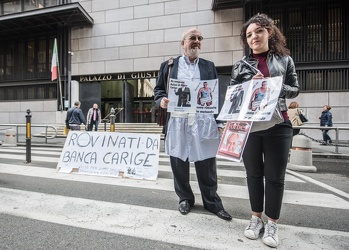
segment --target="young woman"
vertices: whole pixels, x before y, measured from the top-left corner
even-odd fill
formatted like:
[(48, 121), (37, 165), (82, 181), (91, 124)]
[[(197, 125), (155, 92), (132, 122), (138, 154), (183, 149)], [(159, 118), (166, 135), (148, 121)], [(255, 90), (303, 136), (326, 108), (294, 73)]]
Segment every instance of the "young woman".
[[(281, 32), (274, 24), (273, 20), (264, 14), (259, 14), (254, 16), (244, 24), (241, 33), (241, 42), (244, 47), (249, 49), (249, 53), (246, 58), (238, 62), (233, 66), (231, 84), (240, 84), (248, 80), (279, 76), (283, 76), (283, 83), (277, 106), (272, 119), (268, 121), (254, 122), (243, 154), (243, 159), (247, 175), (247, 182), (252, 212), (252, 217), (249, 224), (244, 231), (244, 235), (250, 239), (257, 239), (264, 229), (263, 242), (270, 247), (277, 247), (278, 243), (278, 229), (277, 224), (280, 214), (284, 189), (284, 181), (289, 152), (290, 145), (292, 138), (292, 126), (287, 115), (287, 111), (286, 98), (293, 98), (297, 96), (299, 92), (299, 88), (293, 60), (289, 55), (289, 51), (285, 46), (285, 39)], [(264, 210), (267, 217), (267, 222), (265, 225), (261, 217)]]

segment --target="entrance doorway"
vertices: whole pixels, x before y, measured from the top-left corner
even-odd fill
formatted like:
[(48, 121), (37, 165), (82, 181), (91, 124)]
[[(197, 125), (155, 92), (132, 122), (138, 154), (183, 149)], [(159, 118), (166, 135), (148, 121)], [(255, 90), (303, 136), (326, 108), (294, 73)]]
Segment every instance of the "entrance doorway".
[[(146, 98), (134, 98), (132, 113), (128, 115), (132, 115), (131, 120), (135, 123), (156, 123), (156, 111), (155, 104), (152, 97)], [(121, 98), (117, 98), (113, 99), (109, 98), (102, 98), (101, 105), (102, 118), (110, 119), (109, 118), (112, 107), (113, 109), (114, 107), (116, 116), (114, 121), (117, 123), (123, 123), (125, 119), (125, 115), (123, 111), (123, 107)]]
[(110, 113), (113, 107), (115, 109), (116, 117), (115, 121), (118, 123), (156, 123), (156, 111), (154, 99), (154, 95), (155, 79), (123, 79), (125, 80), (107, 81), (101, 82), (101, 106), (102, 118), (109, 119)]
[(153, 98), (152, 97), (150, 98), (141, 98), (137, 100), (135, 98), (134, 103), (134, 121), (137, 123), (155, 123), (155, 110)]

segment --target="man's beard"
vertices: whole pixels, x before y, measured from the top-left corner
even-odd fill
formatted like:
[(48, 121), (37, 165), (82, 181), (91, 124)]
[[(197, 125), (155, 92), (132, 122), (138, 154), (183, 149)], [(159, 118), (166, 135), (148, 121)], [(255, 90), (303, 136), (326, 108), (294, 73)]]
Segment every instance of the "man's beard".
[(200, 53), (200, 49), (198, 48), (193, 48), (189, 49), (189, 53), (188, 51), (189, 57), (191, 57), (197, 58), (198, 57)]

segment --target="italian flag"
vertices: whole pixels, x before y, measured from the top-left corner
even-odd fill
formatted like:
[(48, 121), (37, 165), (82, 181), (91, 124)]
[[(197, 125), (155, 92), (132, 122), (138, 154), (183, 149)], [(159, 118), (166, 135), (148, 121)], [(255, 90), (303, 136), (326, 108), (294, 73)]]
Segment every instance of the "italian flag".
[(57, 46), (57, 41), (55, 37), (54, 41), (53, 52), (52, 56), (51, 71), (51, 81), (55, 80), (57, 79), (58, 63)]

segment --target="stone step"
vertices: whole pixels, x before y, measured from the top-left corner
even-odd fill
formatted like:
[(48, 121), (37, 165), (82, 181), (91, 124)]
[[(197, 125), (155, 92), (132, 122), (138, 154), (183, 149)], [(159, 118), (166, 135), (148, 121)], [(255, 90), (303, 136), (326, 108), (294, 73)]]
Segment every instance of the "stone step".
[[(162, 127), (155, 123), (116, 123), (115, 126), (115, 131), (117, 132), (132, 133), (143, 133), (160, 134), (162, 139), (165, 137), (162, 133)], [(57, 138), (66, 138), (66, 135), (64, 135), (64, 130), (65, 124), (64, 124), (56, 126), (57, 132)], [(100, 125), (99, 123), (98, 131), (110, 131), (110, 123), (101, 123)], [(45, 131), (31, 135), (34, 137), (45, 137)], [(48, 136), (52, 136), (55, 134), (53, 130), (48, 129), (47, 134)], [(83, 129), (83, 125), (81, 128)]]

